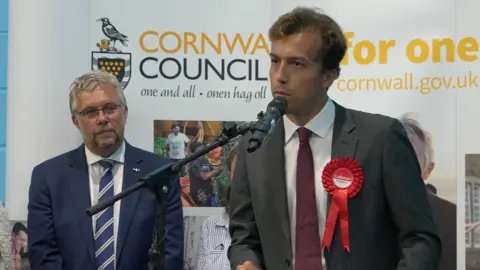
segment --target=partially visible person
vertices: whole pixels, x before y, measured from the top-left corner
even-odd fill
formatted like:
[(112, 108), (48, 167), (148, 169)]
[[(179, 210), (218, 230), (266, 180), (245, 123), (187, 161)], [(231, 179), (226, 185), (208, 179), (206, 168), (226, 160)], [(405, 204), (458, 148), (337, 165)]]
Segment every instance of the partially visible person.
[[(172, 126), (172, 133), (169, 134), (167, 138), (167, 147), (166, 149), (168, 158), (170, 158), (174, 162), (184, 159), (186, 157), (186, 153), (189, 148), (191, 142), (187, 135), (181, 132), (179, 125), (174, 123)], [(185, 177), (188, 173), (188, 169), (185, 165), (181, 167), (179, 174), (180, 177)]]
[(470, 223), (465, 225), (465, 233), (468, 233), (474, 230), (479, 227), (480, 227), (480, 221), (478, 221), (476, 222)]
[[(442, 252), (439, 264), (438, 270), (449, 270), (456, 269), (456, 205), (446, 200), (441, 198), (436, 195), (437, 191), (434, 185), (427, 183), (426, 187), (428, 191), (428, 198), (430, 202), (443, 245)], [(422, 178), (426, 182), (435, 167), (434, 156), (434, 149), (431, 134), (425, 130), (419, 121), (415, 119), (411, 113), (407, 113), (402, 115), (399, 119), (405, 128), (409, 138), (416, 153), (421, 169)]]
[[(33, 168), (29, 194), (27, 226), (29, 230), (28, 247), (31, 269), (66, 270), (130, 269), (147, 269), (153, 233), (156, 221), (157, 203), (154, 194), (146, 189), (136, 191), (91, 218), (87, 216), (86, 209), (138, 183), (138, 178), (172, 161), (165, 158), (135, 147), (128, 143), (124, 137), (125, 126), (129, 110), (124, 93), (116, 77), (104, 71), (91, 71), (75, 79), (71, 86), (69, 99), (72, 122), (82, 135), (84, 143), (77, 148), (41, 163)], [(165, 215), (165, 269), (183, 269), (184, 240), (183, 217), (180, 192), (180, 182), (177, 176), (172, 176), (165, 180), (170, 182)]]
[(11, 222), (8, 217), (8, 211), (3, 206), (0, 201), (0, 270), (5, 270), (14, 269), (12, 263), (12, 256), (13, 252), (12, 243), (12, 226)]
[[(181, 187), (182, 189), (182, 206), (185, 207), (192, 207), (196, 206), (195, 200), (192, 198), (191, 185), (191, 177), (193, 177), (194, 176), (190, 173), (191, 169), (190, 168), (195, 165), (195, 161), (184, 166), (187, 170), (187, 174), (184, 176), (180, 178)], [(202, 145), (199, 141), (194, 141), (189, 144), (189, 147), (188, 152), (191, 153), (196, 153), (197, 149), (198, 149), (203, 146)]]
[(168, 139), (167, 148), (168, 157), (174, 161), (177, 161), (185, 158), (186, 154), (186, 150), (188, 149), (190, 142), (188, 136), (181, 132), (180, 133), (180, 128), (178, 124), (172, 124), (171, 129), (172, 127), (172, 133), (169, 134), (167, 138)]
[[(192, 198), (196, 206), (203, 207), (216, 206), (216, 199), (214, 193), (214, 183), (221, 173), (222, 169), (220, 157), (221, 156), (222, 147), (216, 148), (192, 162), (189, 168), (190, 192)], [(201, 151), (203, 146), (196, 147), (196, 151)]]
[(12, 247), (11, 262), (12, 260), (11, 269), (14, 270), (20, 270), (21, 268), (22, 255), (24, 254), (27, 247), (28, 241), (28, 237), (27, 228), (24, 224), (20, 222), (16, 222), (12, 228), (11, 241)]
[[(229, 219), (228, 214), (229, 210), (228, 205), (222, 212), (206, 219), (202, 225), (201, 230), (201, 235), (199, 245), (197, 265), (197, 270), (227, 270), (231, 269), (230, 266), (226, 251), (230, 245), (231, 239), (228, 229), (229, 223)], [(230, 180), (233, 178), (235, 167), (237, 152), (237, 147), (233, 146), (230, 151), (227, 160), (227, 168)], [(227, 201), (229, 200), (230, 188), (227, 192)]]
[[(239, 143), (238, 157), (230, 198), (230, 221), (229, 228), (232, 239), (228, 254), (232, 269), (238, 270), (339, 269), (397, 269), (436, 270), (442, 247), (415, 152), (401, 123), (396, 119), (382, 115), (363, 112), (343, 107), (329, 97), (328, 91), (340, 74), (340, 64), (346, 53), (348, 43), (340, 26), (329, 16), (314, 8), (299, 7), (279, 16), (268, 31), (271, 44), (269, 80), (273, 97), (284, 97), (288, 104), (285, 115), (278, 122), (269, 137), (259, 149), (252, 153), (248, 152), (248, 144), (251, 134), (244, 135)], [(322, 248), (322, 240), (326, 227), (333, 224), (326, 221), (331, 199), (322, 184), (322, 173), (327, 165), (327, 171), (345, 168), (347, 178), (349, 169), (363, 174), (363, 186), (355, 196), (348, 201), (348, 216), (351, 251), (347, 253), (341, 241), (340, 224), (336, 224), (329, 249)], [(357, 171), (355, 163), (362, 169)], [(334, 179), (330, 176), (331, 185)]]

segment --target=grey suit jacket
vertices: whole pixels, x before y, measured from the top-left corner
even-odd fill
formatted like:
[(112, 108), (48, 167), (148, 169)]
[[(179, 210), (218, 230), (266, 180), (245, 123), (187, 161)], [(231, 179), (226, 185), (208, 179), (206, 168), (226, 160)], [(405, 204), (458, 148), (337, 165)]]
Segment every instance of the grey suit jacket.
[[(339, 226), (336, 227), (330, 251), (323, 250), (328, 270), (388, 270), (392, 269), (427, 270), (436, 270), (441, 252), (441, 242), (428, 200), (425, 186), (420, 174), (420, 167), (413, 148), (401, 123), (393, 118), (346, 109), (335, 103), (335, 117), (331, 158), (346, 157), (354, 158), (361, 165), (364, 175), (364, 185), (360, 192), (353, 198), (348, 201), (349, 228), (351, 252), (342, 251)], [(265, 270), (293, 270), (290, 229), (285, 179), (284, 151), (285, 137), (282, 121), (274, 131), (271, 137), (255, 153), (247, 153), (248, 134), (241, 139), (230, 199), (230, 233), (233, 239), (228, 253), (232, 269), (248, 260)], [(330, 204), (331, 198), (329, 195), (327, 208)], [(324, 168), (316, 168), (317, 173)]]
[(457, 265), (457, 256), (456, 249), (457, 245), (456, 232), (456, 220), (457, 222), (456, 213), (456, 205), (446, 200), (439, 197), (435, 194), (431, 192), (429, 192), (428, 196), (432, 209), (436, 223), (438, 227), (439, 233), (442, 240), (443, 247), (438, 269), (436, 270), (447, 270), (456, 269)]

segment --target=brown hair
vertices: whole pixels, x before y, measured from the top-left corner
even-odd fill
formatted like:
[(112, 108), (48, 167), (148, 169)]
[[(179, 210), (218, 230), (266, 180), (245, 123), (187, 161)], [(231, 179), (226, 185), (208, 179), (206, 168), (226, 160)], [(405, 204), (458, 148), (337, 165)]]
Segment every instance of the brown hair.
[(316, 60), (320, 62), (323, 70), (329, 70), (333, 69), (337, 71), (337, 77), (340, 72), (340, 63), (344, 57), (347, 49), (347, 43), (343, 32), (338, 24), (330, 17), (313, 8), (301, 7), (297, 7), (291, 11), (280, 16), (269, 30), (269, 38), (271, 41), (276, 40), (311, 29), (317, 31), (319, 35), (321, 35), (323, 43), (319, 48)]

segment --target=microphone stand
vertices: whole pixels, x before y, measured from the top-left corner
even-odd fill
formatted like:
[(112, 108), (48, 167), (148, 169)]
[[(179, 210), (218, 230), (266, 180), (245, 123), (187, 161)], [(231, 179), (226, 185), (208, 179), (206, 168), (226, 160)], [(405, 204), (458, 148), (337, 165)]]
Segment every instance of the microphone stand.
[(101, 211), (111, 206), (117, 201), (125, 197), (141, 188), (147, 187), (156, 197), (157, 203), (156, 224), (152, 238), (152, 244), (149, 253), (149, 259), (148, 270), (165, 270), (164, 259), (164, 238), (166, 233), (165, 222), (166, 207), (168, 203), (169, 182), (173, 179), (178, 180), (175, 176), (178, 174), (183, 166), (193, 161), (206, 154), (217, 147), (225, 145), (232, 139), (240, 135), (247, 133), (251, 129), (251, 125), (247, 123), (238, 125), (235, 123), (229, 123), (223, 130), (220, 137), (208, 146), (177, 162), (167, 164), (140, 178), (139, 182), (125, 189), (121, 192), (112, 197), (100, 202), (86, 210), (87, 215), (91, 217)]

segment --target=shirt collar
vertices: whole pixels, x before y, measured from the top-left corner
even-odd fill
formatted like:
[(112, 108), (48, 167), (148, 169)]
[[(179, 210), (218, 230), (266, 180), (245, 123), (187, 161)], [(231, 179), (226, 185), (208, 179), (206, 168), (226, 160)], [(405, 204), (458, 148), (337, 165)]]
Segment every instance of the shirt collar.
[(229, 218), (228, 213), (224, 210), (222, 210), (222, 212), (218, 214), (217, 215), (214, 221), (214, 224), (217, 226), (224, 227), (228, 227), (229, 223)]
[[(117, 163), (124, 163), (125, 149), (125, 141), (123, 141), (123, 142), (117, 150), (108, 157), (108, 159), (115, 161)], [(104, 158), (93, 153), (85, 146), (85, 151), (87, 163), (88, 165), (92, 165), (96, 163)]]
[[(326, 137), (334, 121), (335, 115), (335, 106), (330, 98), (328, 98), (327, 102), (322, 110), (312, 119), (304, 126), (307, 128), (318, 136), (322, 138)], [(285, 143), (288, 143), (294, 135), (300, 126), (297, 125), (285, 116), (283, 118), (284, 122), (285, 136)]]

